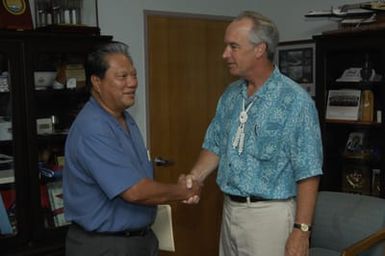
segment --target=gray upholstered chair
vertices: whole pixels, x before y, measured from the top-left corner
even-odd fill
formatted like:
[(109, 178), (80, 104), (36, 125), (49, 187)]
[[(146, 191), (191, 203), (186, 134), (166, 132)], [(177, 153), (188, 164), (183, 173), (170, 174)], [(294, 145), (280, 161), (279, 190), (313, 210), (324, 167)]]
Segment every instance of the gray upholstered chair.
[(311, 237), (311, 243), (310, 256), (335, 256), (339, 255), (348, 256), (358, 255), (363, 256), (385, 256), (385, 199), (375, 197), (346, 193), (321, 191), (318, 196)]

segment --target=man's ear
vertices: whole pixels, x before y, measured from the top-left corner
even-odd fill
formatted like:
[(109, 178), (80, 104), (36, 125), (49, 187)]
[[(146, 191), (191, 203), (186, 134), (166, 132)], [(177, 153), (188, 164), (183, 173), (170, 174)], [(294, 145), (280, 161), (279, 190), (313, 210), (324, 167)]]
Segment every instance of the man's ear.
[(96, 92), (100, 92), (100, 87), (101, 81), (100, 77), (99, 77), (95, 75), (91, 75), (90, 79), (92, 86), (92, 87)]
[(260, 43), (255, 47), (256, 57), (258, 58), (262, 56), (266, 53), (267, 49), (267, 44), (265, 43)]

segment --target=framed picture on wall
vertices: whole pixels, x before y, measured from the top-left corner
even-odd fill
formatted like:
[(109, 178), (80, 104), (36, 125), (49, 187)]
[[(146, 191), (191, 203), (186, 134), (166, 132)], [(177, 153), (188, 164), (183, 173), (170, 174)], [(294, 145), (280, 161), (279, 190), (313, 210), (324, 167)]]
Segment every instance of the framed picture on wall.
[(276, 60), (276, 64), (281, 72), (290, 78), (298, 83), (313, 97), (315, 97), (315, 43), (311, 40), (303, 40), (299, 41), (292, 41), (282, 42), (278, 45), (277, 49)]

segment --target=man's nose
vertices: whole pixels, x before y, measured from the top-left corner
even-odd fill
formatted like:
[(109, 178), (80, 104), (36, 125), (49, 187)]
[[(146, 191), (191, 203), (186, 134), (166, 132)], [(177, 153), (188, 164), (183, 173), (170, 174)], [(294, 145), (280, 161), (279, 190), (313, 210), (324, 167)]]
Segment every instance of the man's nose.
[(229, 47), (226, 47), (223, 52), (222, 54), (222, 58), (224, 59), (228, 58), (229, 54)]

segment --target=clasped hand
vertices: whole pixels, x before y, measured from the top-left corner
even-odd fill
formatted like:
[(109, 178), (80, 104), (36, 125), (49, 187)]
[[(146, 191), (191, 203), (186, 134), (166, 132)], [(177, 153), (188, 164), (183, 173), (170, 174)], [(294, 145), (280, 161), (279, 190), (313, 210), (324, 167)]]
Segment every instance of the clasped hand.
[(200, 198), (201, 189), (203, 186), (203, 184), (197, 180), (195, 179), (193, 175), (189, 174), (187, 175), (183, 174), (179, 176), (178, 183), (183, 184), (189, 191), (190, 192), (188, 198), (182, 201), (183, 203), (190, 204), (196, 204), (199, 202)]

